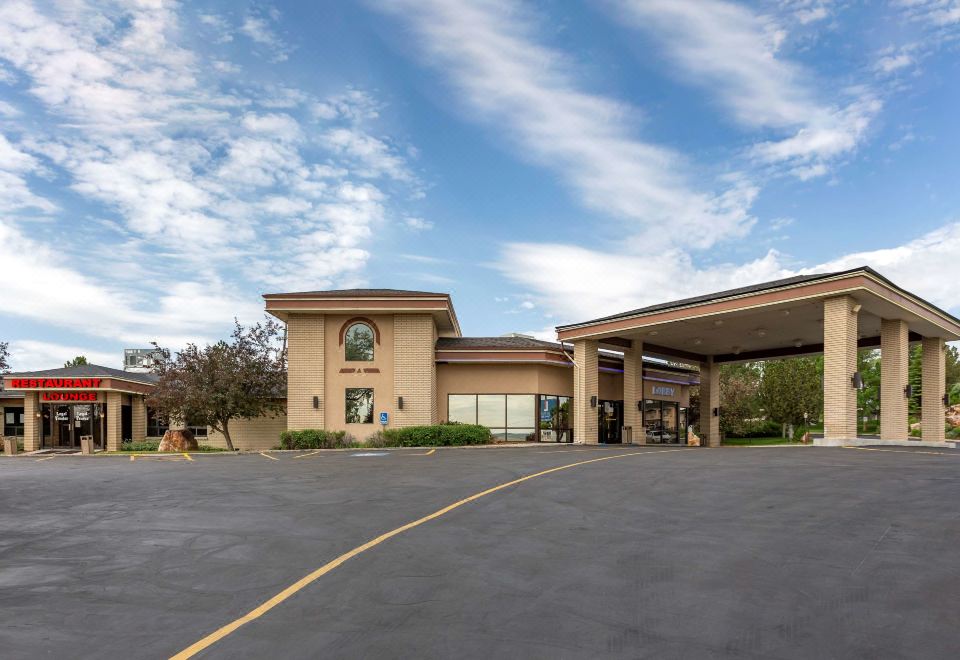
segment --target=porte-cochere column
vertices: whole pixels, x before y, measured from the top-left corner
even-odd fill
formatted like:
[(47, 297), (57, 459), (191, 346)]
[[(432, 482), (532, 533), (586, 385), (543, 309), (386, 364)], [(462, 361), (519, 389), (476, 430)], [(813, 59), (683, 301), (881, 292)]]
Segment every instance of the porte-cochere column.
[(840, 296), (824, 300), (824, 401), (825, 441), (844, 441), (857, 439), (857, 392), (851, 380), (857, 368), (858, 311), (856, 301), (850, 296)]
[(574, 443), (598, 444), (598, 413), (596, 406), (598, 399), (598, 342), (594, 340), (575, 340), (574, 345), (574, 421)]

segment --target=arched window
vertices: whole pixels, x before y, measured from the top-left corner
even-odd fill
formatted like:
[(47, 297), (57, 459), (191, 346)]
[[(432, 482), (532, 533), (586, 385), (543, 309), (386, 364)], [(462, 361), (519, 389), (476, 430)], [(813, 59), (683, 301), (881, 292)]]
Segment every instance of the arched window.
[(349, 326), (344, 335), (345, 357), (346, 361), (373, 361), (374, 357), (374, 345), (375, 337), (373, 329), (365, 323), (359, 322)]

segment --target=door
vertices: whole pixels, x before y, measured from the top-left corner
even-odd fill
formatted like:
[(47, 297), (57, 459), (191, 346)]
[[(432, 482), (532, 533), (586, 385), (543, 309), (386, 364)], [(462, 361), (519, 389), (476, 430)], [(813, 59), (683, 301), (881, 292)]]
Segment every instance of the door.
[(598, 403), (598, 442), (606, 444), (622, 443), (621, 428), (622, 430), (623, 405), (622, 401), (603, 400)]
[(68, 448), (73, 447), (73, 436), (71, 406), (67, 405), (56, 405), (54, 408), (54, 417), (53, 421), (54, 427), (54, 440), (53, 445), (57, 447)]

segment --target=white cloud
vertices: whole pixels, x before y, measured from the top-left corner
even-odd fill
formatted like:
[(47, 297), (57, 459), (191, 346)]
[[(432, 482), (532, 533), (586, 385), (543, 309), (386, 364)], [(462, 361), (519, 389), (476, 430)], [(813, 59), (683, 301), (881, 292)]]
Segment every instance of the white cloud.
[(925, 21), (937, 27), (951, 26), (960, 23), (960, 0), (900, 0), (896, 3), (904, 8), (912, 18)]
[(240, 32), (251, 39), (254, 43), (264, 47), (269, 51), (271, 62), (281, 62), (288, 59), (291, 48), (273, 29), (272, 24), (276, 22), (278, 15), (275, 10), (267, 17), (251, 13), (246, 15), (239, 28)]
[[(408, 199), (422, 193), (388, 137), (371, 138), (368, 124), (376, 119), (379, 103), (368, 93), (354, 88), (326, 100), (336, 115), (327, 121), (313, 111), (319, 100), (301, 90), (236, 74), (237, 67), (184, 47), (191, 34), (178, 15), (182, 5), (88, 3), (78, 0), (39, 10), (26, 1), (0, 4), (0, 57), (25, 84), (14, 93), (30, 97), (40, 110), (6, 120), (0, 127), (0, 230), (5, 238), (0, 263), (18, 265), (18, 281), (3, 293), (18, 302), (4, 307), (3, 315), (18, 315), (105, 340), (136, 343), (159, 338), (175, 348), (188, 340), (220, 336), (235, 313), (247, 320), (259, 318), (259, 289), (342, 287), (363, 284), (372, 229), (393, 209), (395, 195)], [(340, 127), (348, 121), (354, 152), (321, 143), (315, 137)], [(81, 197), (86, 212), (60, 211), (52, 200)], [(58, 253), (49, 255), (35, 235), (49, 236), (58, 235)], [(41, 176), (52, 198), (40, 198), (31, 188)], [(41, 232), (36, 209), (46, 214)]]
[(614, 99), (587, 92), (571, 73), (570, 62), (558, 52), (538, 43), (532, 19), (510, 2), (460, 3), (453, 0), (392, 0), (371, 3), (372, 7), (394, 13), (410, 23), (426, 59), (433, 65), (441, 66), (459, 93), (466, 112), (492, 126), (525, 158), (557, 172), (589, 207), (621, 219), (630, 232), (644, 237), (645, 241), (667, 241), (681, 235), (686, 243), (704, 247), (729, 237), (745, 235), (754, 220), (747, 211), (757, 190), (744, 182), (722, 194), (699, 191), (687, 178), (689, 166), (679, 154), (636, 137), (634, 124), (638, 111)]
[(11, 371), (29, 371), (54, 368), (80, 355), (86, 357), (89, 363), (118, 369), (123, 369), (123, 352), (105, 352), (87, 347), (32, 340), (15, 340), (10, 343)]
[[(723, 0), (620, 0), (618, 16), (628, 25), (651, 32), (662, 44), (669, 56), (692, 82), (708, 89), (741, 125), (753, 129), (774, 130), (778, 137), (760, 143), (750, 152), (766, 164), (785, 163), (788, 171), (804, 179), (827, 172), (826, 163), (852, 151), (860, 144), (872, 119), (880, 110), (881, 104), (870, 90), (862, 87), (835, 91), (834, 97), (851, 99), (842, 105), (824, 101), (818, 87), (822, 86), (808, 70), (778, 54), (786, 33), (776, 21), (736, 3)], [(820, 13), (819, 4), (800, 9)]]
[(433, 222), (416, 217), (409, 217), (404, 219), (403, 223), (405, 227), (413, 231), (424, 231), (433, 229), (434, 225)]
[(954, 222), (898, 247), (850, 254), (808, 268), (797, 268), (780, 253), (771, 250), (763, 257), (743, 264), (729, 263), (705, 267), (682, 251), (635, 255), (622, 252), (594, 250), (573, 245), (516, 243), (505, 245), (495, 267), (505, 276), (529, 290), (543, 302), (542, 307), (556, 314), (565, 322), (575, 322), (654, 304), (805, 273), (838, 271), (865, 265), (871, 266), (903, 287), (948, 310), (960, 311), (955, 282), (960, 281), (960, 265), (956, 257), (960, 252), (960, 222)]

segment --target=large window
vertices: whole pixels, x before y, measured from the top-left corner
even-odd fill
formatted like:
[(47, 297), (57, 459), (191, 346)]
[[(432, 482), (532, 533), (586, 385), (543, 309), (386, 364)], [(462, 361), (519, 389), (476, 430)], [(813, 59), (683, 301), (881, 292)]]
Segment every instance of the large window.
[(349, 424), (373, 424), (374, 392), (373, 388), (346, 388), (345, 402), (346, 406), (345, 422)]
[(680, 442), (678, 423), (679, 411), (679, 404), (674, 402), (655, 400), (645, 400), (643, 420), (646, 434), (646, 443), (673, 444)]
[(3, 436), (11, 436), (22, 437), (24, 433), (24, 407), (4, 407)]
[(567, 443), (572, 442), (571, 397), (547, 395), (540, 395), (538, 407), (539, 413), (540, 442), (556, 442)]
[[(158, 415), (156, 411), (148, 407), (147, 410), (147, 425), (146, 436), (151, 438), (156, 437), (162, 437), (169, 428), (169, 421), (165, 416)], [(198, 425), (195, 421), (191, 421), (185, 428), (190, 431), (195, 437), (202, 438), (206, 438), (208, 434), (206, 425)]]
[(347, 330), (344, 336), (345, 356), (346, 361), (372, 361), (374, 358), (374, 342), (375, 336), (371, 327), (365, 323), (358, 322), (351, 325)]
[(450, 394), (448, 398), (448, 421), (467, 424), (478, 424), (488, 427), (495, 439), (505, 441), (515, 441), (534, 440), (536, 436), (536, 394), (482, 394), (478, 395)]

